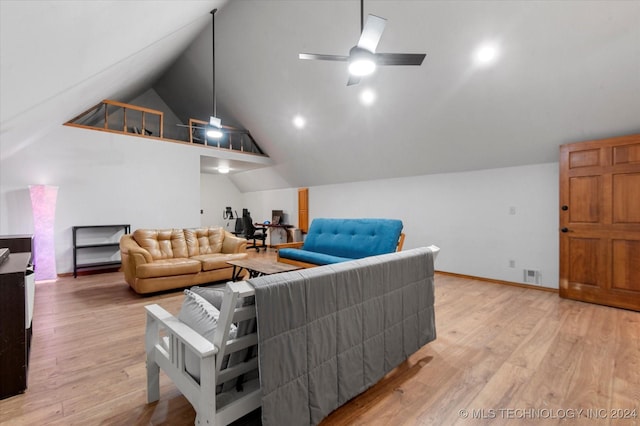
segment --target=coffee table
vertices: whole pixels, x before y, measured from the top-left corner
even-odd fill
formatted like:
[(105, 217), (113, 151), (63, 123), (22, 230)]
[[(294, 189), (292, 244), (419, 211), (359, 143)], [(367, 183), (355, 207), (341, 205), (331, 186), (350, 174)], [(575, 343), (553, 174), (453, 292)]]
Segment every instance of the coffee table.
[(239, 280), (243, 270), (249, 271), (249, 278), (253, 278), (265, 275), (268, 275), (302, 269), (302, 267), (270, 260), (251, 258), (245, 259), (227, 261), (227, 263), (233, 266), (232, 279), (234, 282)]

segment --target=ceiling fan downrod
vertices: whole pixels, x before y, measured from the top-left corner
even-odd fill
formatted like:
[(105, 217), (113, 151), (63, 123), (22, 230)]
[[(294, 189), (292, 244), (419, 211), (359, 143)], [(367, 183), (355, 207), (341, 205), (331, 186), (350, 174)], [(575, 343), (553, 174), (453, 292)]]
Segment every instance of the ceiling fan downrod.
[(221, 130), (221, 120), (217, 116), (217, 106), (216, 89), (215, 66), (215, 14), (218, 9), (214, 9), (210, 12), (212, 15), (212, 77), (213, 101), (213, 113), (209, 121), (209, 128), (206, 133), (206, 135), (212, 138), (217, 139), (221, 138), (223, 134)]

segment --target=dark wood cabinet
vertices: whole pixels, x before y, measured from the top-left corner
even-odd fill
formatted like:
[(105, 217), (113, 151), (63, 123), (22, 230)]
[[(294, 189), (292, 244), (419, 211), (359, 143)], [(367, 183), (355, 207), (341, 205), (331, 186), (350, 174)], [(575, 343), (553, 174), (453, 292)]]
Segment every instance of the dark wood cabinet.
[(8, 248), (11, 253), (31, 253), (32, 262), (35, 262), (35, 253), (32, 234), (20, 234), (16, 235), (0, 235), (0, 248)]
[(33, 281), (27, 281), (33, 279), (31, 268), (31, 253), (17, 253), (11, 252), (7, 260), (0, 264), (0, 399), (2, 399), (24, 392), (27, 386), (27, 376), (32, 327), (28, 322), (29, 308), (29, 298), (33, 298), (34, 292)]

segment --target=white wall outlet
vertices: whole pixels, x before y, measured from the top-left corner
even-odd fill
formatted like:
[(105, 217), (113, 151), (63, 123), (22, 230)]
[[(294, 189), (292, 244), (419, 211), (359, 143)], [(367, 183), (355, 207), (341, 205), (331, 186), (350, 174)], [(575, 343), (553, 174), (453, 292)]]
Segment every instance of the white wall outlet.
[(540, 282), (540, 271), (538, 270), (528, 269), (524, 269), (524, 282), (526, 283), (539, 284)]
[(511, 268), (515, 268), (515, 260), (512, 260), (512, 259), (508, 261), (510, 269)]
[(515, 206), (511, 206), (510, 208), (509, 206), (509, 215), (515, 215), (516, 213), (516, 208)]

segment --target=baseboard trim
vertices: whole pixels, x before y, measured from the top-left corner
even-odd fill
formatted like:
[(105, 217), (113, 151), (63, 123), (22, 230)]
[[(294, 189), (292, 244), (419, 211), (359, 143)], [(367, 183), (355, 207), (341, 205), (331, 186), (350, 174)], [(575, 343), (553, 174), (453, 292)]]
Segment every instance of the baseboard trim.
[[(93, 269), (81, 270), (77, 271), (77, 276), (82, 276), (93, 275), (102, 273), (117, 272), (121, 270), (119, 266), (111, 267), (99, 269)], [(56, 275), (59, 277), (73, 277), (73, 272), (66, 273), (60, 273)]]
[(505, 285), (515, 287), (530, 289), (549, 292), (558, 293), (559, 289), (545, 287), (507, 281), (487, 278), (455, 273), (435, 270), (437, 271), (434, 271), (438, 274), (469, 279), (491, 283)]

